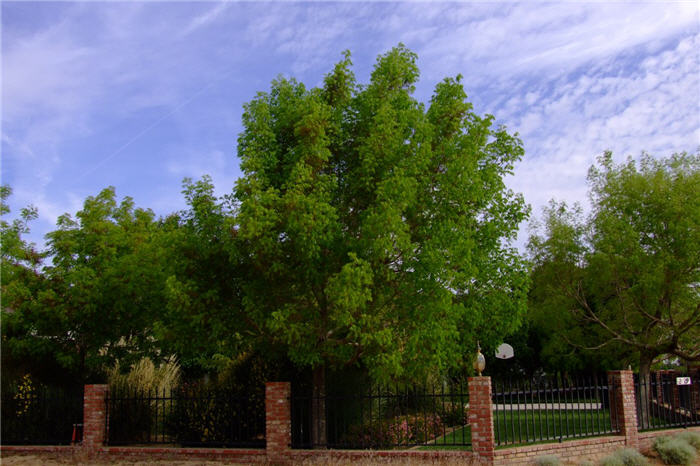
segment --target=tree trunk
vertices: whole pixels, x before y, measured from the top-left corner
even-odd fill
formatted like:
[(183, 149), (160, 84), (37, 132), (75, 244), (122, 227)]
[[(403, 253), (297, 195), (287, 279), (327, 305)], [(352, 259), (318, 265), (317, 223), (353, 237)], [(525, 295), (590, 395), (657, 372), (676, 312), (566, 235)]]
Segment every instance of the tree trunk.
[(325, 366), (321, 365), (313, 369), (312, 409), (311, 422), (312, 420), (312, 443), (314, 448), (320, 447), (324, 448), (327, 447), (326, 418), (326, 395)]
[(639, 392), (637, 395), (639, 399), (638, 418), (638, 427), (641, 428), (649, 425), (650, 413), (652, 409), (651, 405), (655, 396), (652, 392), (650, 376), (651, 372), (651, 365), (654, 358), (654, 354), (642, 352), (640, 356), (639, 383)]

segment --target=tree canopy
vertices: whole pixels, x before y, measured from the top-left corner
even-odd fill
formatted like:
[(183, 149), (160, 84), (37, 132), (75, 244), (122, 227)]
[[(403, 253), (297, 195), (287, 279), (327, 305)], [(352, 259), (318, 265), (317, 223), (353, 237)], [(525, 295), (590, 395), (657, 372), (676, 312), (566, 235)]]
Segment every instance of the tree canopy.
[(88, 197), (75, 218), (67, 214), (58, 218), (57, 229), (47, 235), (47, 250), (42, 255), (50, 261), (39, 268), (40, 262), (32, 262), (34, 269), (14, 263), (14, 267), (30, 279), (3, 274), (3, 352), (8, 352), (17, 359), (53, 358), (58, 365), (85, 379), (96, 374), (115, 359), (139, 352), (144, 355), (156, 349), (153, 340), (153, 326), (164, 305), (164, 285), (167, 272), (162, 261), (163, 252), (156, 240), (157, 225), (151, 210), (137, 209), (128, 197), (117, 203), (115, 189), (107, 188), (95, 196)]
[(420, 103), (413, 95), (419, 74), (416, 55), (401, 45), (378, 58), (368, 84), (357, 84), (348, 52), (317, 87), (309, 88), (293, 79), (280, 77), (245, 105), (238, 149), (243, 174), (231, 195), (217, 198), (210, 178), (183, 182), (187, 209), (159, 219), (148, 209), (136, 208), (130, 197), (118, 201), (114, 187), (88, 197), (77, 215), (62, 215), (41, 253), (21, 239), (37, 212), (29, 207), (15, 223), (3, 222), (3, 355), (18, 361), (35, 361), (39, 354), (84, 379), (94, 377), (118, 360), (127, 368), (130, 359), (176, 355), (185, 368), (214, 369), (255, 354), (282, 355), (300, 368), (311, 368), (317, 377), (326, 368), (358, 367), (377, 380), (417, 380), (429, 374), (443, 374), (467, 360), (468, 368), (478, 339), (484, 347), (496, 345), (517, 327), (525, 311), (528, 277), (525, 261), (511, 245), (528, 209), (521, 196), (507, 189), (503, 180), (523, 154), (522, 142), (488, 115), (478, 116), (469, 103), (460, 76), (439, 82), (429, 103)]
[[(610, 345), (618, 345), (617, 355), (635, 355), (642, 373), (648, 373), (652, 360), (663, 355), (675, 356), (687, 361), (700, 360), (700, 181), (700, 152), (695, 154), (682, 153), (658, 160), (646, 154), (637, 162), (631, 159), (624, 163), (614, 164), (611, 152), (606, 152), (590, 170), (588, 178), (593, 209), (589, 218), (584, 218), (580, 210), (553, 202), (547, 210), (539, 231), (531, 237), (529, 246), (535, 266), (533, 307), (549, 319), (564, 324), (559, 330), (573, 343), (583, 347), (600, 348)], [(585, 332), (585, 339), (576, 333)]]
[(528, 279), (524, 262), (510, 244), (528, 210), (521, 196), (506, 189), (503, 180), (523, 154), (522, 141), (493, 122), (494, 117), (474, 114), (459, 76), (439, 82), (427, 108), (412, 96), (419, 74), (415, 54), (401, 45), (379, 57), (367, 85), (357, 85), (348, 53), (325, 78), (321, 88), (309, 88), (293, 79), (279, 78), (246, 105), (238, 149), (243, 175), (236, 184), (235, 195), (241, 204), (236, 223), (251, 275), (245, 280), (243, 306), (272, 340), (284, 346), (294, 363), (314, 368), (339, 367), (361, 363), (378, 379), (409, 377), (454, 366), (466, 349), (474, 349), (477, 339), (494, 343), (516, 327), (524, 310)]

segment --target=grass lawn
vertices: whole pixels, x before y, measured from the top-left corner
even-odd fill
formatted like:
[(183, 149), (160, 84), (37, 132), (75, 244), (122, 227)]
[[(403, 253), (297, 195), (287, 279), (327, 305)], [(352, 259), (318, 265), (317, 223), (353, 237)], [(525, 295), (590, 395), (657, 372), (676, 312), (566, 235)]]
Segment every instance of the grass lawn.
[[(610, 434), (610, 418), (608, 410), (588, 411), (567, 410), (558, 412), (539, 410), (517, 411), (501, 410), (494, 412), (494, 432), (496, 440), (498, 446), (525, 444), (556, 441), (560, 439), (568, 439)], [(456, 429), (436, 439), (432, 445), (421, 447), (421, 449), (465, 449), (470, 447), (455, 445), (463, 443), (470, 443), (471, 439), (470, 425)]]

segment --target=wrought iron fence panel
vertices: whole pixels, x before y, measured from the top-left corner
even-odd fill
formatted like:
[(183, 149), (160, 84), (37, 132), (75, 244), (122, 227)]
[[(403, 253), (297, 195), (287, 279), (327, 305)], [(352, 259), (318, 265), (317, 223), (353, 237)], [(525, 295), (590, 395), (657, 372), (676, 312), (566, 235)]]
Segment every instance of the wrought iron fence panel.
[(108, 408), (107, 423), (108, 441), (109, 445), (132, 445), (169, 444), (185, 446), (224, 447), (242, 447), (265, 448), (265, 423), (264, 386), (252, 393), (243, 394), (231, 389), (209, 389), (198, 387), (189, 387), (169, 391), (163, 390), (111, 392), (106, 401)]
[(468, 390), (466, 385), (455, 384), (435, 386), (374, 386), (358, 393), (348, 394), (331, 393), (316, 398), (307, 391), (293, 386), (291, 401), (292, 417), (292, 448), (319, 448), (365, 449), (422, 447), (427, 449), (434, 448), (465, 448), (471, 446), (471, 434), (468, 422)]
[(619, 430), (614, 421), (616, 414), (614, 407), (610, 402), (612, 395), (612, 389), (605, 375), (583, 375), (565, 376), (554, 376), (515, 380), (511, 379), (494, 380), (492, 390), (493, 416), (495, 440), (497, 445), (510, 445), (596, 436), (614, 433)]
[(71, 389), (52, 387), (33, 386), (29, 388), (17, 386), (11, 386), (2, 390), (2, 398), (0, 408), (1, 414), (0, 418), (2, 444), (9, 445), (68, 445), (82, 440), (81, 429), (83, 418), (83, 390), (81, 386)]
[(647, 378), (636, 373), (634, 377), (638, 428), (641, 431), (645, 431), (677, 427), (700, 426), (700, 380), (696, 377), (691, 378), (691, 385), (677, 385), (676, 378), (669, 375), (651, 373)]

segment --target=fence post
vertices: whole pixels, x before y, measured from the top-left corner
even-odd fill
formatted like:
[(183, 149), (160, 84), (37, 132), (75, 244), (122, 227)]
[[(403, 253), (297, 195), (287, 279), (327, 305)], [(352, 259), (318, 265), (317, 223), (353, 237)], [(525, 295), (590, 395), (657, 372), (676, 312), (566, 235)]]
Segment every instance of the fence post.
[(82, 447), (89, 451), (102, 447), (106, 439), (106, 405), (105, 401), (108, 390), (108, 385), (102, 384), (96, 385), (84, 385), (83, 413), (83, 438)]
[(493, 464), (495, 453), (495, 445), (493, 419), (491, 385), (491, 377), (478, 376), (468, 378), (469, 402), (469, 422), (471, 426), (472, 448), (474, 454), (477, 455), (482, 462), (488, 464)]
[(291, 384), (288, 382), (266, 382), (265, 387), (266, 443), (266, 449), (267, 459), (270, 463), (277, 464), (290, 462), (291, 432)]
[(620, 434), (624, 436), (626, 446), (633, 448), (638, 448), (638, 430), (634, 380), (634, 376), (632, 371), (628, 370), (622, 370), (618, 371), (608, 371), (608, 380), (611, 385), (612, 393), (610, 398), (611, 404), (611, 417), (615, 413), (615, 417), (614, 422), (620, 430)]

